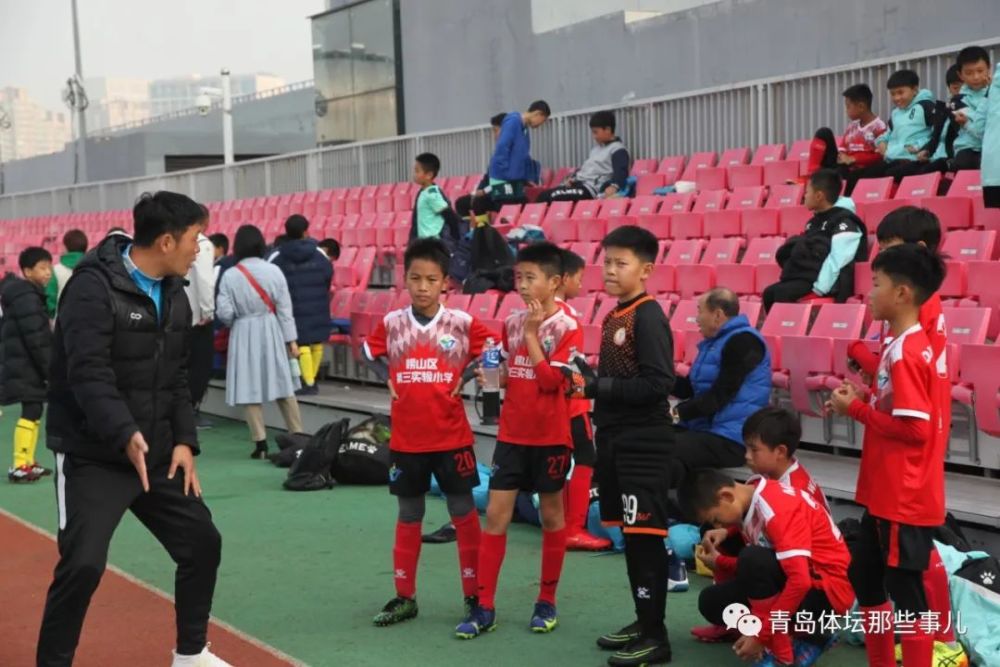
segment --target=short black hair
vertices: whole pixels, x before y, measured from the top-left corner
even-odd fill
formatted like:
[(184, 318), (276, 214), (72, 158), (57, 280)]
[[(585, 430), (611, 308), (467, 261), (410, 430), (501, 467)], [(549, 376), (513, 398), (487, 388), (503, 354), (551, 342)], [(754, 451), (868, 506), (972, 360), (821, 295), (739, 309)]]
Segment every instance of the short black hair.
[(890, 77), (887, 82), (887, 89), (891, 89), (903, 87), (918, 87), (920, 83), (919, 75), (915, 71), (907, 69), (895, 71)]
[(842, 188), (842, 181), (840, 175), (832, 169), (820, 169), (810, 176), (810, 183), (814, 189), (822, 192), (829, 203), (833, 204), (839, 199)]
[(516, 263), (532, 263), (538, 265), (547, 277), (559, 276), (563, 275), (563, 262), (562, 249), (550, 242), (542, 241), (522, 247), (517, 253)]
[(52, 256), (46, 249), (36, 246), (32, 246), (21, 251), (18, 257), (19, 268), (23, 271), (28, 269), (32, 269), (40, 262), (45, 261), (52, 262)]
[(583, 270), (586, 265), (585, 261), (581, 256), (576, 253), (566, 249), (561, 249), (562, 263), (562, 275), (567, 276), (576, 274)]
[(887, 249), (877, 254), (871, 265), (872, 270), (884, 273), (896, 284), (907, 284), (914, 290), (914, 301), (918, 306), (923, 304), (941, 287), (946, 271), (944, 260), (940, 255), (920, 245), (905, 243)]
[(415, 162), (420, 165), (423, 170), (433, 174), (436, 177), (440, 171), (441, 165), (439, 158), (432, 153), (426, 152), (416, 155)]
[(736, 293), (729, 289), (724, 287), (716, 287), (705, 293), (705, 304), (713, 310), (722, 310), (725, 315), (729, 318), (736, 317), (740, 311), (740, 305), (738, 297)]
[(215, 248), (221, 248), (224, 255), (228, 254), (230, 245), (228, 237), (223, 233), (215, 233), (209, 236), (209, 239)]
[(877, 241), (886, 241), (894, 239), (899, 239), (906, 243), (924, 243), (926, 247), (932, 251), (937, 251), (940, 244), (942, 235), (940, 222), (937, 216), (929, 209), (913, 206), (905, 206), (896, 209), (887, 214), (878, 226), (876, 232)]
[(609, 128), (613, 133), (616, 129), (616, 121), (614, 113), (610, 111), (599, 111), (592, 114), (589, 121), (589, 127), (594, 128)]
[(233, 246), (233, 254), (236, 261), (240, 261), (244, 259), (253, 257), (262, 258), (265, 253), (267, 248), (265, 239), (262, 232), (258, 227), (251, 225), (244, 225), (239, 227), (234, 237)]
[(88, 248), (88, 240), (86, 234), (81, 230), (77, 229), (73, 229), (66, 232), (62, 239), (63, 244), (67, 252), (78, 252), (85, 253)]
[(643, 262), (655, 262), (659, 252), (659, 244), (656, 237), (648, 230), (632, 225), (627, 225), (616, 228), (606, 235), (601, 244), (603, 249), (614, 248), (621, 248), (630, 250)]
[(958, 54), (956, 60), (956, 64), (960, 69), (966, 65), (970, 65), (979, 62), (984, 62), (988, 67), (990, 64), (990, 58), (988, 52), (983, 47), (977, 46), (969, 46), (962, 49)]
[(309, 220), (300, 214), (292, 214), (286, 220), (284, 226), (287, 237), (292, 240), (303, 239), (309, 227)]
[(335, 239), (329, 238), (319, 241), (318, 246), (324, 250), (328, 258), (332, 260), (340, 259), (341, 249), (340, 243)]
[(873, 102), (873, 93), (870, 87), (866, 84), (860, 83), (851, 86), (844, 90), (842, 94), (844, 98), (855, 103), (862, 103), (870, 109)]
[(700, 469), (687, 476), (678, 489), (678, 497), (682, 511), (687, 517), (696, 518), (700, 513), (718, 506), (719, 501), (718, 495), (722, 489), (736, 486), (733, 478), (717, 469)]
[(404, 254), (404, 270), (408, 271), (413, 261), (418, 259), (433, 262), (439, 266), (443, 275), (447, 276), (450, 266), (450, 254), (446, 246), (439, 238), (432, 237), (414, 239), (408, 246)]
[(142, 193), (133, 208), (134, 233), (133, 242), (140, 247), (150, 247), (161, 235), (170, 234), (176, 238), (181, 236), (191, 227), (202, 223), (206, 219), (202, 206), (184, 194), (167, 191), (159, 191), (155, 193)]
[(953, 64), (947, 69), (945, 78), (946, 80), (946, 85), (950, 86), (956, 83), (962, 83), (959, 65)]
[(799, 416), (786, 409), (767, 405), (749, 416), (744, 423), (742, 434), (745, 443), (755, 438), (770, 449), (774, 449), (780, 445), (785, 445), (789, 456), (794, 455), (800, 442), (802, 433), (801, 424)]
[(491, 126), (497, 128), (501, 127), (503, 122), (507, 115), (506, 113), (499, 113), (490, 118), (490, 122)]
[(275, 249), (276, 248), (288, 241), (289, 237), (285, 234), (280, 234), (276, 236), (272, 245)]
[(551, 109), (548, 103), (543, 100), (537, 100), (532, 102), (528, 109), (529, 113), (535, 112), (539, 112), (546, 117), (551, 116)]

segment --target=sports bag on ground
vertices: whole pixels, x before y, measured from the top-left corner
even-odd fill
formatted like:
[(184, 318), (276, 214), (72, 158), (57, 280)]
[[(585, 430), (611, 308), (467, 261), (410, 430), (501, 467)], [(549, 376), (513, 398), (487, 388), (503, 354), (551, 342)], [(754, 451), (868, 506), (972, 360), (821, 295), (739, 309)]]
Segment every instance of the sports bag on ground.
[(348, 431), (340, 444), (333, 466), (333, 476), (339, 484), (388, 485), (390, 463), (389, 442), (391, 433), (389, 417), (377, 415), (365, 420)]
[(340, 446), (349, 429), (349, 419), (346, 418), (327, 424), (320, 428), (300, 450), (296, 445), (301, 442), (300, 434), (295, 434), (279, 443), (286, 445), (278, 455), (286, 455), (292, 458), (288, 475), (283, 485), (286, 490), (295, 491), (305, 491), (331, 488), (334, 484), (332, 473), (333, 464), (338, 454)]

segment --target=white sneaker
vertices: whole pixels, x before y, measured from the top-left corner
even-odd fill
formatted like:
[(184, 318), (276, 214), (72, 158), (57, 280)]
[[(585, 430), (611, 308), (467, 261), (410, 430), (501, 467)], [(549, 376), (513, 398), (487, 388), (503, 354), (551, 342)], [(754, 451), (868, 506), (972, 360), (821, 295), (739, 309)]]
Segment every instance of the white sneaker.
[(184, 655), (180, 655), (173, 651), (173, 658), (172, 667), (235, 667), (214, 654), (210, 650), (211, 644), (207, 644), (200, 654), (188, 656)]

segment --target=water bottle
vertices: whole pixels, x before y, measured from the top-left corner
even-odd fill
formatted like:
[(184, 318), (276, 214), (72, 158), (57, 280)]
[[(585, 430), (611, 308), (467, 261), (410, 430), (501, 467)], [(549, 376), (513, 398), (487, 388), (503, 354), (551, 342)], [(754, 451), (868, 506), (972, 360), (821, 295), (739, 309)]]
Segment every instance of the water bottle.
[(500, 348), (492, 338), (488, 338), (483, 349), (481, 364), (484, 376), (484, 380), (483, 393), (495, 393), (500, 391)]

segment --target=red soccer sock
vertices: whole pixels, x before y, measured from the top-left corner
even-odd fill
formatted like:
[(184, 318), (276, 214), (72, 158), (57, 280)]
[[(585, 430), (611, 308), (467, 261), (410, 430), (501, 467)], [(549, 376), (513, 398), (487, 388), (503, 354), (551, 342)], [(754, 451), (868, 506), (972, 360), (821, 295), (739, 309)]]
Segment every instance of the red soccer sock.
[(919, 628), (919, 624), (915, 624), (911, 634), (904, 634), (901, 639), (902, 653), (902, 667), (932, 667), (933, 659), (934, 634), (926, 634)]
[(862, 619), (865, 634), (864, 638), (869, 667), (896, 667), (893, 622), (893, 607), (888, 601), (876, 607), (861, 607)]
[(395, 541), (393, 552), (395, 586), (398, 597), (415, 598), (417, 565), (421, 548), (421, 532), (422, 524), (418, 522), (409, 523), (397, 522)]
[(566, 551), (567, 529), (563, 529), (552, 531), (543, 530), (541, 577), (538, 601), (555, 605), (556, 599), (556, 591), (561, 573)]
[(495, 597), (499, 574), (505, 554), (506, 546), (506, 534), (498, 535), (482, 532), (479, 552), (478, 583), (479, 606), (489, 609), (495, 609)]
[(474, 510), (463, 516), (451, 518), (455, 528), (463, 596), (467, 597), (477, 595), (478, 585), (477, 573), (481, 536), (479, 514)]
[(780, 595), (775, 595), (769, 598), (748, 600), (751, 613), (759, 618), (764, 625), (759, 638), (771, 651), (775, 658), (783, 663), (790, 664), (794, 663), (794, 653), (791, 635), (786, 633), (772, 633), (770, 625), (771, 612)]
[(589, 505), (591, 484), (593, 473), (592, 466), (577, 465), (573, 468), (572, 477), (567, 481), (564, 502), (565, 524), (569, 533), (573, 534), (585, 530), (587, 513)]
[(934, 637), (936, 641), (948, 643), (955, 641), (955, 635), (951, 617), (950, 597), (947, 571), (936, 549), (932, 549), (928, 568), (923, 574), (923, 579), (929, 611), (935, 614), (931, 617), (939, 620), (940, 626)]

